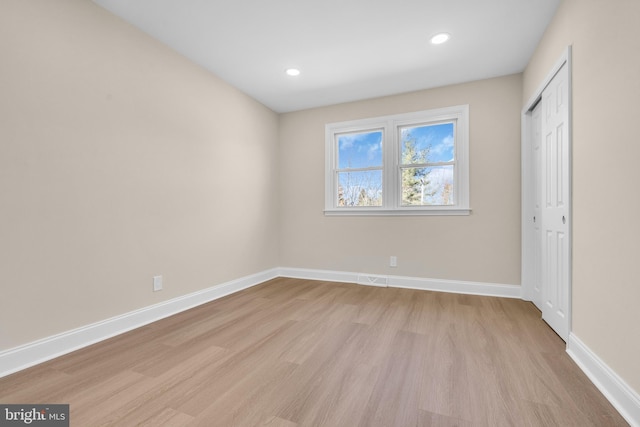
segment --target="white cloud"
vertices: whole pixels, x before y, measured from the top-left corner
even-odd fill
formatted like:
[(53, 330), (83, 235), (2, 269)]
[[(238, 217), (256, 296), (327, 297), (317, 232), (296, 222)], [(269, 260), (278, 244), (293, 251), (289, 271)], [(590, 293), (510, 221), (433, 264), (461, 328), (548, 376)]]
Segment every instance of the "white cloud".
[(344, 150), (353, 147), (354, 144), (357, 138), (357, 135), (340, 135), (339, 140), (340, 150)]
[(377, 153), (379, 153), (381, 149), (381, 148), (380, 144), (376, 144), (369, 146), (367, 154), (368, 154), (368, 159), (370, 160), (377, 156)]
[(441, 143), (434, 145), (432, 145), (431, 150), (431, 154), (435, 157), (440, 157), (446, 152), (452, 149), (454, 145), (454, 139), (452, 135), (449, 135), (441, 140)]

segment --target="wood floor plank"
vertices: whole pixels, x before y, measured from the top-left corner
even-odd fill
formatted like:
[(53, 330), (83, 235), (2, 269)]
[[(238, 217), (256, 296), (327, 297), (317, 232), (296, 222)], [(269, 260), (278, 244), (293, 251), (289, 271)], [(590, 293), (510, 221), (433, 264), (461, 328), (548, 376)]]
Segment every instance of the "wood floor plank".
[[(151, 415), (150, 417), (141, 421), (136, 420), (134, 425), (140, 427), (156, 427), (160, 426), (165, 427), (180, 427), (192, 423), (193, 417), (176, 411), (170, 408), (165, 408), (159, 413)], [(128, 420), (121, 420), (121, 426), (126, 426)]]
[(421, 409), (431, 413), (470, 421), (473, 417), (472, 395), (484, 385), (475, 383), (482, 381), (479, 375), (473, 376), (469, 370), (474, 367), (469, 359), (476, 356), (472, 353), (468, 353), (463, 342), (456, 338), (455, 325), (446, 321), (445, 324), (434, 326), (432, 333), (428, 335), (425, 353), (429, 355), (425, 368), (421, 376)]
[(66, 384), (73, 384), (77, 383), (77, 378), (63, 372), (48, 367), (43, 365), (16, 373), (4, 379), (0, 379), (0, 402), (7, 404), (19, 404), (24, 402), (37, 403), (41, 403), (54, 402), (53, 398), (55, 393)]
[[(160, 387), (160, 380), (156, 378), (149, 380), (141, 380), (137, 377), (135, 381), (130, 380), (136, 375), (131, 375), (127, 382), (109, 395), (102, 398), (91, 398), (91, 403), (85, 403), (82, 396), (68, 398), (67, 402), (75, 402), (72, 407), (70, 417), (72, 423), (83, 426), (106, 425), (121, 425), (125, 424), (122, 420), (132, 415), (146, 419), (153, 413), (160, 411), (164, 409), (154, 405), (152, 400), (147, 397)], [(133, 406), (132, 402), (144, 402)]]
[(295, 279), (277, 278), (29, 369), (0, 379), (0, 403), (69, 403), (72, 426), (263, 426), (280, 427), (317, 426), (417, 427), (434, 426), (627, 426), (621, 417), (565, 352), (565, 344), (542, 320), (534, 305), (519, 300)]
[[(265, 369), (256, 369), (256, 374), (249, 377), (242, 378), (230, 387), (221, 395), (202, 401), (205, 406), (209, 402), (208, 406), (200, 411), (191, 425), (207, 427), (212, 425), (211, 420), (215, 420), (217, 425), (232, 427), (239, 426), (258, 425), (273, 412), (273, 395), (278, 393), (282, 383), (292, 376), (298, 365), (272, 360)], [(243, 396), (242, 400), (237, 398)]]
[(294, 423), (288, 420), (285, 420), (281, 418), (273, 416), (270, 416), (263, 424), (264, 426), (273, 427), (296, 427), (299, 425), (296, 423)]
[(205, 372), (200, 376), (182, 385), (173, 393), (171, 406), (181, 412), (196, 416), (213, 402), (220, 398), (242, 380), (248, 378), (261, 378), (256, 374), (264, 370), (270, 370), (277, 359), (275, 350), (288, 341), (289, 335), (294, 333), (291, 329), (294, 323), (289, 321), (240, 352), (231, 352), (225, 360), (212, 370)]
[(341, 358), (345, 354), (344, 349), (349, 348), (348, 343), (353, 340), (364, 327), (357, 324), (339, 324), (333, 329), (332, 333), (324, 334), (321, 339), (320, 344), (311, 355), (297, 369), (296, 374), (283, 383), (280, 391), (281, 397), (276, 404), (275, 415), (300, 424), (308, 414), (313, 412), (317, 406), (323, 403), (318, 401), (319, 397), (323, 394), (323, 384), (332, 383), (328, 378), (331, 373), (343, 372), (339, 367)]
[(364, 415), (361, 419), (359, 425), (363, 427), (373, 425), (416, 425), (418, 421), (419, 410), (420, 380), (417, 374), (421, 372), (423, 365), (426, 361), (422, 356), (421, 348), (423, 344), (420, 335), (399, 330), (388, 349), (388, 355), (379, 375), (374, 390), (369, 400)]
[[(366, 410), (367, 396), (371, 395), (378, 377), (379, 370), (377, 366), (372, 365), (362, 350), (364, 342), (370, 338), (370, 330), (366, 325), (342, 324), (338, 326), (343, 333), (325, 335), (321, 341), (321, 345), (334, 350), (322, 352), (325, 357), (317, 357), (321, 352), (314, 353), (314, 357), (305, 361), (296, 372), (300, 374), (293, 378), (295, 386), (301, 385), (300, 392), (305, 401), (302, 405), (290, 402), (290, 406), (297, 406), (297, 411), (288, 415), (302, 425), (357, 425)], [(344, 341), (336, 340), (335, 337), (344, 337)], [(343, 345), (332, 347), (339, 342)]]
[(473, 427), (472, 423), (467, 421), (438, 414), (433, 413), (426, 411), (421, 411), (418, 415), (418, 421), (415, 427)]
[(239, 300), (241, 304), (234, 304), (230, 307), (222, 310), (218, 315), (208, 315), (179, 329), (165, 335), (162, 339), (163, 343), (176, 347), (185, 345), (186, 342), (201, 341), (206, 341), (208, 337), (215, 336), (218, 331), (223, 329), (228, 325), (233, 324), (249, 314), (266, 309), (273, 303), (269, 300), (264, 298), (247, 298), (243, 300)]

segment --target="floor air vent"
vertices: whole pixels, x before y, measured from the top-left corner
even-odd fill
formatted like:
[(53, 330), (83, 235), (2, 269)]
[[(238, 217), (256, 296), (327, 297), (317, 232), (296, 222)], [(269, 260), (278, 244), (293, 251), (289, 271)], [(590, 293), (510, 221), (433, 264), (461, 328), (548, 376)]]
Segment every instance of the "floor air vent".
[(378, 275), (362, 274), (358, 275), (357, 283), (361, 285), (373, 286), (382, 287), (388, 287), (388, 278), (385, 276)]

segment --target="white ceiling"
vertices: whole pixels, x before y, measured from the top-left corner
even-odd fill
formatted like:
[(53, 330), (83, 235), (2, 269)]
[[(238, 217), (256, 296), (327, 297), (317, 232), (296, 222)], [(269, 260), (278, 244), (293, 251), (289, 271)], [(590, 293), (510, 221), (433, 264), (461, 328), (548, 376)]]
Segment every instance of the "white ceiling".
[[(561, 0), (134, 0), (93, 0), (277, 112), (285, 112), (435, 87), (522, 72)], [(449, 42), (436, 46), (429, 43), (429, 37), (438, 32), (448, 32), (453, 36)], [(290, 67), (300, 68), (301, 76), (289, 78), (284, 71)]]

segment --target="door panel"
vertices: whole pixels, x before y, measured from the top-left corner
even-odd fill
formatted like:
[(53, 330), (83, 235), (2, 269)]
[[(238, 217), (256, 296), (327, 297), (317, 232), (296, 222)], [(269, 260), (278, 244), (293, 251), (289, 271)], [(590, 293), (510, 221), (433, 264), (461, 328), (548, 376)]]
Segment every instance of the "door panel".
[(529, 219), (532, 223), (534, 236), (533, 241), (533, 269), (531, 277), (532, 281), (532, 301), (542, 312), (542, 305), (543, 301), (541, 284), (542, 282), (542, 247), (541, 218), (542, 198), (541, 175), (542, 155), (541, 151), (542, 139), (542, 104), (541, 102), (533, 109), (531, 117), (531, 153), (533, 161), (532, 173), (533, 211)]
[(570, 275), (569, 210), (569, 147), (568, 122), (569, 118), (568, 101), (568, 73), (566, 63), (559, 71), (544, 91), (542, 97), (543, 116), (542, 121), (542, 130), (543, 134), (541, 176), (542, 176), (543, 200), (541, 212), (542, 242), (542, 264), (543, 278), (542, 287), (543, 305), (542, 310), (543, 318), (566, 342), (569, 331), (569, 297)]

